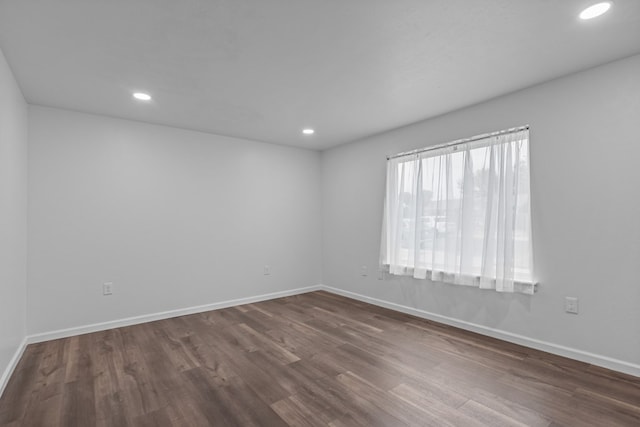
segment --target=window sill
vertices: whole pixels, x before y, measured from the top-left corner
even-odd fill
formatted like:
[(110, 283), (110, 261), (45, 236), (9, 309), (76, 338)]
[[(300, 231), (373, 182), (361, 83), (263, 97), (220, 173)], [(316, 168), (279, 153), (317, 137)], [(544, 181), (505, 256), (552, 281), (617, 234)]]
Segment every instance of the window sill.
[(513, 290), (509, 287), (505, 289), (496, 288), (496, 278), (483, 278), (479, 276), (457, 275), (453, 273), (444, 272), (425, 269), (416, 269), (412, 267), (400, 266), (381, 265), (381, 271), (394, 275), (401, 276), (410, 276), (416, 279), (429, 280), (436, 282), (448, 283), (457, 285), (475, 287), (480, 289), (493, 290), (499, 292), (510, 292), (532, 295), (537, 292), (539, 283), (530, 281), (523, 281), (513, 280)]

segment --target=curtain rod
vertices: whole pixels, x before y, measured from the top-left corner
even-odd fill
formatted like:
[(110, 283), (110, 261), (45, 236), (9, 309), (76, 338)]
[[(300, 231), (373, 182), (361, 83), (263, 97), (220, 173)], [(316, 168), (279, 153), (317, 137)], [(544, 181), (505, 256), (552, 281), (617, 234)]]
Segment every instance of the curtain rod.
[(451, 142), (405, 152), (399, 153), (391, 156), (387, 156), (387, 160), (421, 153), (461, 144), (492, 137), (524, 131), (529, 129), (529, 125), (521, 126), (494, 132), (478, 135), (472, 137), (456, 140)]

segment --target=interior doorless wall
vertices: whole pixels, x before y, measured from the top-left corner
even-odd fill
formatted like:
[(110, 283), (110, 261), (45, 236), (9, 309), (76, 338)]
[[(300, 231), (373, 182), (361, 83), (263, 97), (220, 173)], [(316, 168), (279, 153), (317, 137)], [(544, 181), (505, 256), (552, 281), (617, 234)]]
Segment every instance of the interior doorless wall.
[[(29, 106), (29, 245), (28, 332), (33, 334), (80, 326), (316, 285), (321, 281), (320, 156), (318, 152), (50, 108)], [(113, 282), (113, 295), (103, 296), (102, 287), (105, 282)], [(264, 265), (270, 266), (270, 275), (263, 275)]]
[[(323, 196), (323, 275), (325, 284), (364, 297), (421, 311), (492, 330), (553, 344), (556, 350), (566, 347), (597, 356), (600, 361), (610, 358), (629, 365), (640, 376), (640, 200), (638, 188), (640, 181), (638, 125), (640, 119), (640, 55), (591, 69), (451, 113), (323, 152), (322, 164)], [(534, 253), (539, 290), (535, 296), (500, 294), (490, 291), (398, 277), (379, 280), (375, 272), (364, 277), (359, 273), (363, 264), (374, 272), (378, 263), (384, 187), (386, 155), (525, 124), (531, 125), (531, 174)], [(575, 315), (564, 313), (564, 296), (577, 296), (580, 302), (580, 313)]]
[[(472, 325), (570, 349), (637, 367), (640, 362), (640, 286), (636, 286), (640, 271), (640, 199), (635, 196), (640, 174), (636, 164), (640, 154), (636, 130), (640, 109), (640, 56), (635, 56), (321, 153), (41, 107), (29, 107), (29, 245), (28, 330), (31, 334), (266, 293), (290, 290), (322, 282), (341, 291)], [(509, 295), (404, 278), (376, 279), (386, 155), (522, 124), (531, 124), (531, 147), (534, 242), (537, 275), (541, 285), (537, 296)], [(580, 313), (576, 316), (563, 313), (564, 296), (580, 297)], [(114, 295), (102, 296), (102, 282), (114, 282)], [(272, 275), (263, 276), (264, 264), (271, 265)], [(369, 266), (369, 275), (361, 276), (361, 265)]]
[(27, 225), (26, 221), (27, 207), (27, 105), (1, 50), (0, 53), (0, 395), (8, 376), (16, 362), (26, 333), (26, 299)]

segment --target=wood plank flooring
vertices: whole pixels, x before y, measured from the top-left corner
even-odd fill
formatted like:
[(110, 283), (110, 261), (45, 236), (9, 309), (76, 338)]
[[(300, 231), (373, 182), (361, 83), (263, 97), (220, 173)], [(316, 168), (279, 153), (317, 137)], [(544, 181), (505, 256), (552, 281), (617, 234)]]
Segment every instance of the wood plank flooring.
[(323, 292), (307, 294), (29, 345), (0, 402), (0, 426), (333, 426), (640, 426), (640, 379), (486, 337)]

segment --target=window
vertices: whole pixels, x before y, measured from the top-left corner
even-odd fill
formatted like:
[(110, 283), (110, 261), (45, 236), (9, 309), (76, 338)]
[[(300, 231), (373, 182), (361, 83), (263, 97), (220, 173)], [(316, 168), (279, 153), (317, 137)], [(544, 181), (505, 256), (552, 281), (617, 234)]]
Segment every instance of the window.
[(391, 274), (403, 275), (506, 292), (533, 293), (535, 288), (533, 278), (529, 175), (529, 127), (523, 127), (395, 156), (388, 160), (381, 253), (381, 264)]

